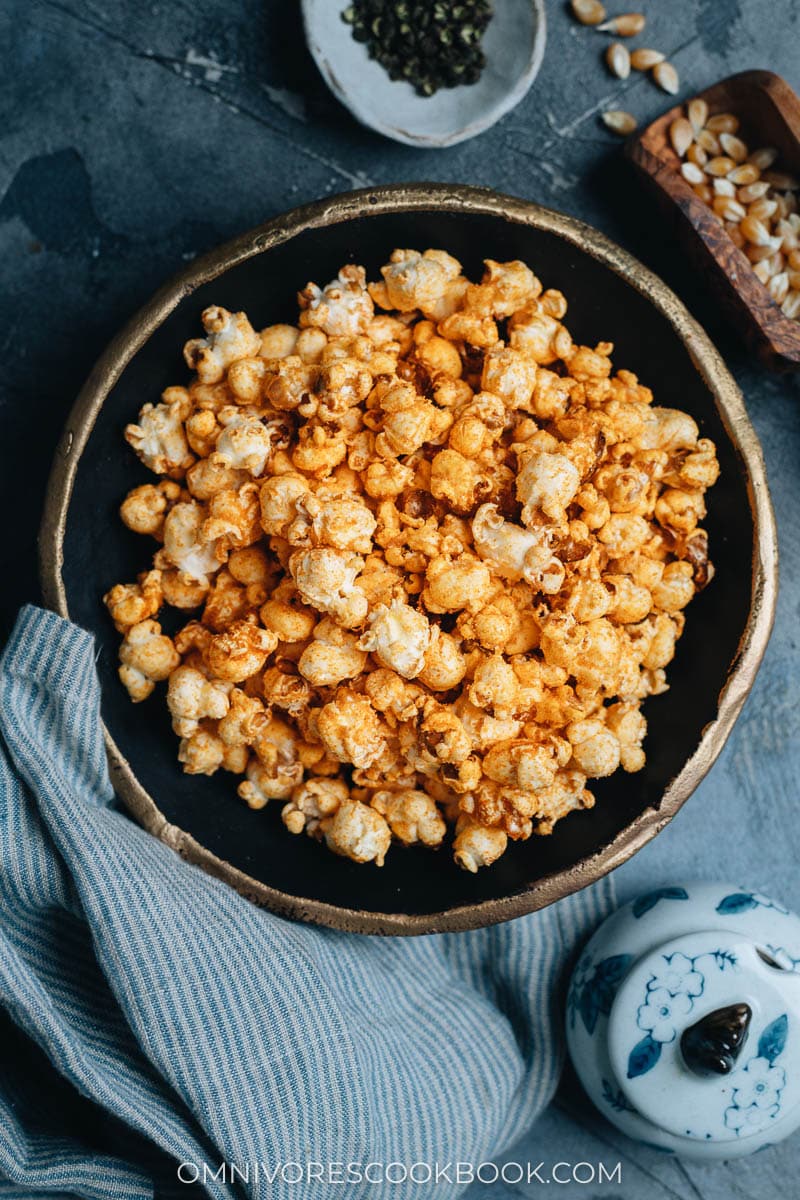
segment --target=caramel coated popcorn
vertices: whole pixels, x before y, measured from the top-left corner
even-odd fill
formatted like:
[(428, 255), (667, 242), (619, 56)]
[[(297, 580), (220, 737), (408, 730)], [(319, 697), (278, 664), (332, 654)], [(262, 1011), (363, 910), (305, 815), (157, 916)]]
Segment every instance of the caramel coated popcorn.
[[(654, 405), (651, 390), (612, 363), (613, 344), (576, 345), (564, 323), (568, 303), (560, 291), (545, 289), (527, 264), (487, 261), (482, 281), (471, 283), (451, 254), (395, 249), (376, 283), (351, 264), (324, 288), (310, 282), (299, 294), (299, 322), (255, 331), (246, 315), (214, 306), (203, 313), (204, 335), (184, 347), (193, 380), (145, 406), (124, 437), (158, 481), (135, 488), (120, 506), (125, 525), (157, 540), (150, 570), (112, 588), (104, 599), (122, 639), (120, 678), (137, 703), (163, 681), (184, 771), (210, 775), (221, 768), (241, 777), (237, 793), (254, 811), (278, 800), (287, 831), (322, 839), (336, 854), (380, 866), (393, 843), (439, 847), (451, 831), (454, 860), (471, 873), (498, 860), (511, 840), (549, 833), (560, 818), (595, 803), (588, 782), (645, 766), (643, 700), (663, 692), (689, 601), (711, 578), (703, 495), (719, 476), (715, 448), (687, 413)], [(173, 638), (157, 621), (164, 604), (184, 614)]]

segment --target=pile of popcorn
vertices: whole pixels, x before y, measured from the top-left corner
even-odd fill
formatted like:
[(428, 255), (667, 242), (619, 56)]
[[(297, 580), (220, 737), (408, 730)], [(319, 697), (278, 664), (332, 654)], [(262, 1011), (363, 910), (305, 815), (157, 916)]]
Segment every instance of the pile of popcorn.
[[(470, 872), (496, 861), (511, 840), (549, 833), (562, 816), (595, 803), (586, 781), (644, 766), (642, 700), (663, 691), (688, 602), (711, 579), (703, 495), (719, 476), (714, 446), (685, 412), (653, 406), (651, 393), (629, 370), (612, 371), (612, 344), (576, 345), (564, 323), (566, 299), (543, 286), (525, 263), (488, 261), (479, 285), (465, 279), (458, 261), (442, 250), (394, 250), (377, 283), (366, 283), (364, 268), (349, 265), (324, 289), (310, 283), (299, 295), (299, 325), (274, 325), (257, 333), (245, 314), (210, 306), (202, 315), (205, 334), (184, 347), (192, 382), (166, 389), (159, 404), (146, 403), (124, 436), (159, 481), (134, 488), (120, 507), (125, 525), (158, 541), (152, 568), (104, 597), (122, 641), (120, 676), (134, 701), (143, 701), (162, 680), (185, 772), (210, 775), (221, 768), (244, 777), (237, 792), (253, 810), (278, 799), (286, 829), (324, 839), (332, 851), (381, 866), (392, 842), (439, 846), (452, 824), (454, 860)], [(164, 603), (187, 614), (187, 622), (170, 638), (156, 619)]]

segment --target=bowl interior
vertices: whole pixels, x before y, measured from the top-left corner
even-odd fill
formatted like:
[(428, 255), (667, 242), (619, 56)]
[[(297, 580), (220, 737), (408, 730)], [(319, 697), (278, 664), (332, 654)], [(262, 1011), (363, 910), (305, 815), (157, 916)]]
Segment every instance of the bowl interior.
[[(601, 262), (553, 232), (510, 221), (491, 213), (427, 211), (380, 213), (308, 230), (231, 268), (185, 297), (130, 361), (103, 404), (79, 462), (65, 529), (63, 578), (70, 617), (97, 636), (104, 720), (118, 747), (169, 822), (191, 833), (202, 845), (253, 878), (289, 894), (366, 912), (428, 914), (506, 897), (533, 888), (543, 876), (566, 870), (602, 849), (648, 806), (657, 806), (666, 787), (696, 749), (705, 726), (716, 717), (718, 697), (734, 662), (750, 608), (754, 531), (743, 464), (722, 423), (713, 400), (677, 333), (652, 303)], [(198, 332), (200, 311), (211, 302), (247, 311), (256, 327), (295, 318), (295, 292), (310, 279), (326, 283), (347, 260), (364, 264), (372, 278), (396, 246), (442, 247), (458, 257), (471, 277), (479, 276), (483, 257), (527, 260), (547, 286), (562, 289), (569, 301), (567, 323), (577, 342), (614, 341), (616, 366), (631, 369), (655, 391), (657, 404), (685, 408), (717, 444), (722, 471), (720, 481), (709, 495), (708, 531), (717, 577), (690, 607), (686, 630), (669, 673), (670, 691), (645, 705), (649, 726), (646, 769), (595, 783), (597, 807), (562, 820), (552, 836), (514, 844), (496, 865), (473, 876), (456, 868), (446, 847), (441, 852), (393, 847), (382, 870), (338, 859), (310, 838), (289, 835), (280, 823), (280, 801), (255, 814), (236, 798), (236, 779), (221, 771), (211, 778), (184, 775), (178, 765), (162, 687), (147, 702), (133, 707), (116, 675), (118, 640), (100, 598), (114, 582), (131, 580), (149, 565), (155, 544), (124, 529), (117, 508), (129, 489), (152, 478), (124, 442), (121, 432), (145, 401), (156, 401), (163, 388), (187, 379), (180, 348)]]
[(303, 11), (309, 46), (323, 76), (335, 94), (364, 123), (397, 140), (408, 143), (435, 146), (449, 145), (478, 133), (494, 122), (523, 97), (541, 63), (545, 37), (545, 16), (541, 0), (506, 0), (496, 7), (482, 41), (487, 64), (475, 85), (441, 89), (430, 97), (419, 97), (408, 82), (391, 80), (383, 67), (368, 56), (366, 45), (353, 40), (351, 27), (342, 21), (341, 12), (348, 7), (347, 0), (304, 0)]

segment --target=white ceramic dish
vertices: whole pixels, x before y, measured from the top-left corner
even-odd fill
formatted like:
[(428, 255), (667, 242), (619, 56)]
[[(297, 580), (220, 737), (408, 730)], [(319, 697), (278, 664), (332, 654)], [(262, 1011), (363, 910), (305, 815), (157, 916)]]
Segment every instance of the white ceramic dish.
[(351, 29), (340, 17), (350, 0), (301, 0), (308, 45), (322, 75), (333, 93), (362, 123), (395, 140), (410, 145), (433, 148), (450, 146), (484, 132), (524, 98), (541, 66), (546, 40), (545, 0), (495, 0), (494, 13), (482, 41), (488, 63), (476, 85), (440, 90), (430, 97), (419, 97), (409, 83), (390, 80), (383, 67), (369, 58), (366, 46), (353, 40)]

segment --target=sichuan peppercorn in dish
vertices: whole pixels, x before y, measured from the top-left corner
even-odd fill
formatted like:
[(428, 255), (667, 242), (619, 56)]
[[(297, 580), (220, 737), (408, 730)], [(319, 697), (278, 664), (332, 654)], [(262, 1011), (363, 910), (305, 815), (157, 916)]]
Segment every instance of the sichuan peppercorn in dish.
[[(455, 861), (470, 872), (497, 861), (511, 840), (549, 833), (569, 812), (594, 805), (591, 780), (644, 767), (646, 723), (641, 702), (667, 690), (667, 674), (692, 596), (711, 579), (703, 495), (719, 475), (714, 446), (686, 413), (656, 404), (650, 389), (612, 361), (613, 344), (576, 345), (566, 326), (567, 301), (521, 262), (487, 262), (481, 283), (469, 282), (457, 261), (442, 250), (395, 250), (375, 283), (351, 265), (323, 289), (311, 282), (300, 292), (297, 324), (255, 329), (246, 315), (211, 306), (202, 315), (205, 334), (184, 346), (192, 380), (144, 406), (125, 438), (157, 479), (134, 489), (120, 507), (125, 525), (156, 540), (151, 570), (110, 590), (104, 600), (122, 636), (120, 676), (134, 701), (145, 700), (162, 681), (185, 772), (209, 775), (221, 769), (241, 777), (237, 794), (252, 810), (279, 803), (288, 832), (320, 838), (337, 854), (381, 865), (392, 844), (438, 846), (451, 837)], [(164, 605), (184, 614), (176, 634), (168, 637), (157, 620)]]

